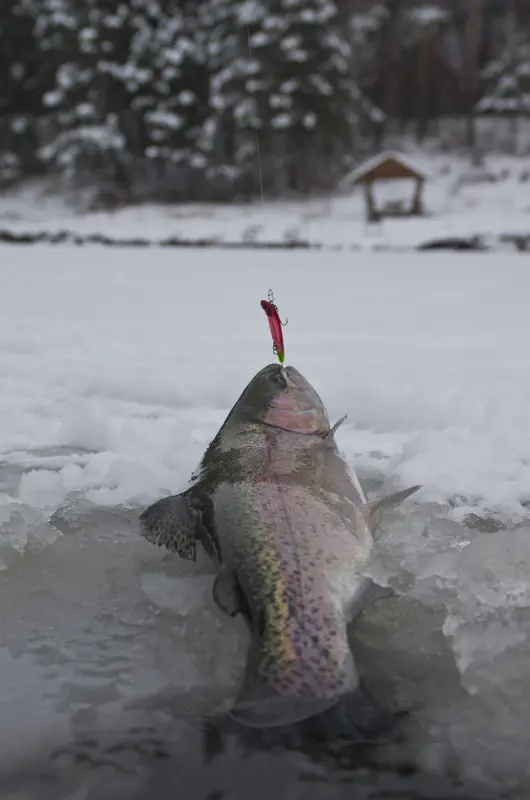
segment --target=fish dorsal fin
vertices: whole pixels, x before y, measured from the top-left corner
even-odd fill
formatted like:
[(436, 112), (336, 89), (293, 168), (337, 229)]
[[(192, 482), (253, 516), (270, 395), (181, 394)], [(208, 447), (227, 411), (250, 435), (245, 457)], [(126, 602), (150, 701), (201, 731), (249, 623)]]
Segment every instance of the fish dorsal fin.
[(348, 416), (347, 414), (343, 415), (333, 426), (330, 430), (326, 432), (323, 436), (324, 439), (332, 439), (335, 434), (340, 426), (345, 422)]
[(380, 499), (366, 504), (363, 509), (363, 514), (368, 525), (373, 534), (376, 530), (381, 518), (382, 514), (386, 511), (399, 505), (414, 493), (421, 489), (421, 485), (415, 485), (404, 490), (387, 495)]

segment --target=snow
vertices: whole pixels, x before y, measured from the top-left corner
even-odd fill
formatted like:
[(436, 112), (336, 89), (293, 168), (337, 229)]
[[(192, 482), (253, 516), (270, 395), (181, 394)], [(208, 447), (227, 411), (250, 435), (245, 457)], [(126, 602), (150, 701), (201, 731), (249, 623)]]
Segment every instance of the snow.
[(436, 5), (425, 5), (417, 8), (413, 8), (408, 11), (408, 16), (409, 20), (419, 25), (426, 26), (437, 24), (447, 21), (450, 16), (449, 12), (442, 8)]
[(185, 121), (180, 115), (163, 110), (154, 110), (146, 114), (145, 118), (148, 123), (173, 130), (180, 130), (184, 125)]
[(258, 31), (250, 36), (248, 42), (250, 47), (259, 47), (266, 46), (271, 41), (270, 36), (261, 31)]
[(109, 730), (133, 712), (167, 723), (166, 692), (189, 710), (229, 703), (245, 658), (245, 627), (217, 612), (210, 600), (211, 577), (207, 563), (186, 565), (140, 539), (136, 519), (143, 506), (165, 494), (181, 490), (243, 387), (256, 371), (273, 359), (267, 323), (258, 303), (272, 286), (282, 316), (290, 318), (285, 332), (287, 360), (301, 370), (320, 393), (333, 420), (349, 415), (336, 436), (368, 495), (421, 482), (423, 491), (385, 521), (369, 571), (381, 582), (393, 586), (400, 596), (368, 611), (353, 633), (361, 664), (367, 665), (378, 691), (394, 691), (401, 705), (420, 707), (409, 730), (420, 762), (436, 772), (450, 767), (488, 785), (530, 785), (528, 761), (530, 707), (527, 671), (530, 543), (529, 374), (528, 364), (530, 272), (524, 256), (236, 251), (5, 247), (0, 249), (0, 373), (0, 601), (10, 612), (0, 616), (0, 769), (13, 753), (13, 729), (62, 742), (72, 732)]
[[(374, 256), (368, 261), (351, 256), (242, 254), (159, 251), (155, 257), (133, 249), (113, 258), (90, 250), (2, 250), (1, 368), (4, 380), (0, 450), (6, 455), (48, 447), (78, 447), (89, 454), (83, 467), (74, 460), (58, 471), (48, 490), (62, 502), (70, 490), (84, 490), (89, 500), (139, 505), (186, 479), (187, 472), (246, 380), (270, 355), (262, 319), (254, 307), (269, 286), (281, 287), (281, 304), (292, 321), (286, 333), (291, 359), (327, 390), (334, 415), (350, 412), (353, 420), (340, 429), (349, 450), (377, 480), (392, 476), (402, 484), (422, 482), (431, 502), (457, 501), (451, 515), (461, 518), (463, 511), (498, 514), (513, 522), (526, 517), (522, 502), (530, 500), (530, 467), (526, 463), (526, 443), (520, 432), (530, 425), (526, 350), (529, 331), (526, 300), (530, 279), (524, 258), (444, 257)], [(325, 262), (325, 284), (333, 288), (327, 300), (320, 295)], [(27, 467), (38, 465), (38, 457), (27, 456)], [(355, 350), (363, 347), (362, 363), (356, 363)], [(317, 330), (311, 313), (320, 318)]]
[(290, 127), (292, 123), (294, 118), (294, 114), (287, 113), (283, 113), (272, 117), (271, 122), (271, 126), (276, 129), (284, 129)]
[(90, 144), (96, 149), (107, 150), (118, 150), (123, 146), (124, 138), (122, 134), (111, 126), (93, 125), (80, 125), (76, 129), (62, 133), (52, 143), (41, 150), (41, 155), (44, 160), (51, 160), (58, 158), (61, 163), (70, 164), (81, 143)]
[(195, 93), (189, 90), (184, 90), (179, 93), (176, 98), (179, 103), (184, 106), (189, 106), (194, 104), (197, 100)]

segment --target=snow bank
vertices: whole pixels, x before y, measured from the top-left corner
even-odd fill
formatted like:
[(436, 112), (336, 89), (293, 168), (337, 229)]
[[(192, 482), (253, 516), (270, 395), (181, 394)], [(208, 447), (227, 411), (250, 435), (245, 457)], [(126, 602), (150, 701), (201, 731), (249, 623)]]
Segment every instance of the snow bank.
[(139, 505), (184, 484), (206, 445), (244, 385), (256, 370), (273, 358), (266, 325), (258, 304), (271, 285), (290, 321), (286, 333), (287, 357), (314, 382), (334, 415), (350, 414), (339, 435), (342, 446), (361, 472), (375, 481), (391, 480), (401, 485), (422, 482), (424, 501), (452, 504), (451, 516), (460, 520), (471, 512), (514, 522), (527, 516), (525, 505), (530, 499), (530, 469), (525, 432), (530, 426), (527, 344), (530, 335), (527, 308), (530, 274), (522, 257), (446, 256), (351, 256), (310, 253), (220, 253), (195, 251), (146, 253), (134, 250), (107, 253), (104, 258), (90, 250), (3, 249), (0, 270), (3, 310), (0, 322), (0, 363), (3, 379), (0, 449), (7, 464), (20, 470), (20, 482), (2, 495), (6, 504), (18, 500), (38, 508), (54, 508), (74, 491), (97, 503)]

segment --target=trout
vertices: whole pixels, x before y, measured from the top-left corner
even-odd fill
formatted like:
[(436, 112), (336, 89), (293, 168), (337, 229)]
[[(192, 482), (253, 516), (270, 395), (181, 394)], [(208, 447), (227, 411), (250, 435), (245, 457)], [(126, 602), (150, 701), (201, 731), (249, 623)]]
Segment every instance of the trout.
[(264, 728), (294, 724), (324, 712), (348, 698), (350, 719), (366, 714), (366, 701), (347, 636), (348, 625), (369, 597), (379, 596), (364, 572), (373, 544), (375, 528), (381, 512), (402, 502), (421, 487), (415, 486), (368, 504), (355, 474), (338, 451), (326, 409), (314, 388), (294, 367), (270, 364), (257, 373), (244, 390), (205, 453), (187, 491), (157, 501), (141, 514), (142, 534), (151, 542), (176, 552), (180, 557), (194, 560), (200, 542), (217, 567), (212, 596), (219, 607), (231, 617), (241, 613), (248, 623), (251, 639), (244, 677), (230, 715), (245, 726)]

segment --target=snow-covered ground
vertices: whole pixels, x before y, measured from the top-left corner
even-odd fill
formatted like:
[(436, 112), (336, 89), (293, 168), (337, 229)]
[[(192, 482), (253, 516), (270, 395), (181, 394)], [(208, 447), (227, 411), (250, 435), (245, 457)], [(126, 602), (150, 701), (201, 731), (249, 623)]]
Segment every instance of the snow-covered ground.
[[(417, 499), (386, 522), (370, 572), (395, 587), (401, 597), (372, 608), (354, 630), (354, 643), (377, 691), (394, 695), (399, 705), (420, 706), (407, 724), (414, 754), (431, 770), (463, 772), (471, 778), (530, 787), (530, 679), (528, 668), (530, 621), (530, 357), (530, 272), (525, 255), (367, 254), (144, 250), (140, 249), (0, 248), (0, 563), (0, 767), (45, 739), (59, 742), (83, 730), (116, 730), (146, 711), (162, 725), (177, 717), (181, 726), (197, 709), (229, 699), (245, 657), (245, 631), (211, 606), (208, 565), (185, 566), (139, 539), (136, 520), (139, 509), (164, 494), (183, 488), (206, 446), (247, 381), (273, 357), (267, 323), (259, 303), (273, 287), (281, 314), (290, 318), (285, 331), (287, 359), (313, 383), (334, 418), (349, 413), (337, 439), (368, 492), (422, 483)], [(55, 511), (59, 531), (47, 522)]]
[[(486, 158), (483, 166), (474, 169), (467, 160), (455, 156), (412, 152), (416, 164), (428, 170), (425, 198), (426, 215), (422, 218), (387, 219), (378, 225), (366, 225), (363, 189), (359, 187), (353, 190), (345, 183), (340, 193), (330, 198), (287, 202), (257, 202), (250, 204), (157, 206), (153, 204), (102, 212), (85, 213), (79, 205), (41, 184), (32, 184), (0, 195), (0, 229), (18, 233), (55, 233), (64, 231), (83, 236), (102, 235), (115, 239), (139, 238), (156, 243), (171, 238), (195, 242), (212, 241), (223, 243), (259, 242), (264, 243), (303, 242), (315, 245), (373, 250), (384, 248), (413, 248), (437, 238), (481, 236), (495, 245), (499, 236), (528, 236), (530, 232), (530, 203), (528, 192), (530, 169), (528, 158), (500, 156)], [(410, 202), (414, 186), (406, 181), (376, 186), (376, 197), (380, 205), (390, 200)]]

